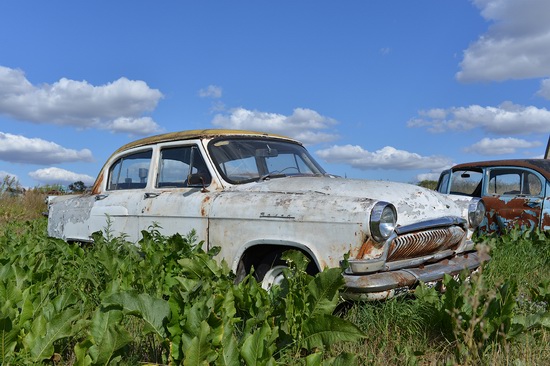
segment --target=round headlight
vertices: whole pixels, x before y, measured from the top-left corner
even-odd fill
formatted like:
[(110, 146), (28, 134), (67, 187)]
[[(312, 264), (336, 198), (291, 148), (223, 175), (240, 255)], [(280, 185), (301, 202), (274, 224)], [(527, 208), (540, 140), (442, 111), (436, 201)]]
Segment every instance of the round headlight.
[(485, 216), (486, 210), (485, 206), (483, 202), (480, 198), (472, 198), (469, 204), (468, 211), (468, 216), (469, 224), (471, 228), (476, 228), (480, 225), (483, 220)]
[(396, 209), (392, 204), (385, 202), (381, 201), (376, 203), (372, 210), (371, 214), (370, 223), (370, 229), (372, 237), (378, 242), (384, 241), (390, 237), (394, 231), (396, 226), (397, 216)]

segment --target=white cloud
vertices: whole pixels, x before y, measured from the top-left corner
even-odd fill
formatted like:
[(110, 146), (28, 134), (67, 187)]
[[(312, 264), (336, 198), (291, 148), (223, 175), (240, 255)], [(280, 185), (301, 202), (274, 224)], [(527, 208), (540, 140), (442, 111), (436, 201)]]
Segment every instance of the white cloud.
[(215, 98), (213, 99), (221, 98), (222, 94), (222, 88), (218, 86), (214, 85), (210, 85), (207, 87), (199, 90), (199, 96), (203, 98)]
[(355, 168), (363, 170), (374, 169), (397, 170), (432, 169), (444, 169), (452, 165), (450, 160), (444, 157), (436, 156), (425, 157), (418, 154), (396, 149), (392, 147), (388, 146), (374, 152), (370, 152), (359, 146), (348, 145), (340, 146), (335, 145), (329, 148), (316, 151), (317, 155), (330, 163), (348, 164)]
[(550, 100), (550, 79), (545, 79), (541, 81), (541, 86), (537, 94), (538, 95), (546, 99)]
[(0, 132), (0, 160), (15, 163), (44, 164), (54, 164), (66, 162), (74, 162), (78, 161), (89, 162), (93, 161), (92, 153), (89, 149), (75, 150), (65, 148), (55, 143), (38, 138), (28, 138), (23, 136)]
[[(160, 126), (150, 118), (143, 119), (142, 115), (155, 109), (162, 95), (159, 90), (150, 88), (145, 82), (132, 80), (123, 77), (111, 83), (99, 86), (92, 85), (85, 81), (77, 81), (64, 78), (50, 85), (46, 84), (34, 86), (25, 77), (23, 71), (0, 66), (0, 113), (18, 120), (42, 124), (66, 125), (81, 128), (94, 128), (110, 130), (114, 132), (122, 132), (114, 128), (116, 119), (123, 119), (140, 121), (130, 132), (136, 135), (144, 134), (143, 130), (156, 132), (161, 131)], [(129, 132), (124, 128), (123, 132)]]
[(530, 142), (522, 139), (510, 138), (500, 138), (494, 139), (488, 138), (484, 138), (480, 141), (464, 149), (465, 152), (470, 153), (475, 153), (483, 155), (515, 154), (518, 149), (530, 148), (539, 146), (542, 144), (538, 141)]
[(462, 69), (456, 75), (458, 80), (467, 82), (472, 81), (496, 81), (550, 76), (550, 55), (548, 51), (550, 43), (550, 22), (548, 16), (550, 12), (550, 1), (546, 0), (473, 0), (474, 4), (481, 10), (481, 15), (488, 21), (492, 23), (486, 34), (481, 35), (477, 41), (470, 45), (468, 49), (464, 51), (464, 57), (460, 65)]
[(54, 167), (49, 168), (39, 169), (35, 171), (28, 173), (30, 177), (44, 184), (57, 184), (66, 185), (71, 184), (78, 181), (82, 181), (86, 186), (92, 186), (96, 179), (88, 175), (75, 173), (67, 170)]
[(115, 132), (126, 133), (134, 135), (149, 135), (163, 131), (159, 127), (150, 117), (132, 118), (124, 117), (120, 117), (110, 122), (105, 124), (111, 132)]
[(230, 114), (217, 114), (212, 121), (213, 125), (221, 128), (254, 130), (275, 133), (289, 136), (297, 139), (306, 144), (311, 144), (335, 140), (338, 136), (328, 131), (326, 131), (338, 122), (331, 118), (323, 116), (314, 110), (302, 108), (295, 108), (291, 116), (286, 116), (281, 114), (247, 110), (243, 108), (237, 108), (230, 111)]
[(544, 108), (539, 108), (532, 106), (522, 106), (514, 104), (510, 102), (505, 102), (497, 107), (483, 107), (478, 105), (474, 105), (466, 107), (455, 107), (444, 110), (439, 109), (419, 112), (420, 118), (408, 120), (407, 127), (427, 127), (430, 132), (442, 132), (448, 130), (464, 131), (479, 127), (487, 132), (498, 134), (521, 134), (550, 133), (550, 111)]

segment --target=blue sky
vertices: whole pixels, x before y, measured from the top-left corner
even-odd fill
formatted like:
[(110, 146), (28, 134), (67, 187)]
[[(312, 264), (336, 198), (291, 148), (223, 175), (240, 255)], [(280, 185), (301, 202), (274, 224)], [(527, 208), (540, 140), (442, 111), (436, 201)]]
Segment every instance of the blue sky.
[(81, 180), (90, 186), (109, 154), (128, 141), (154, 134), (189, 129), (218, 128), (252, 129), (283, 134), (302, 140), (328, 172), (349, 177), (414, 182), (427, 178), (435, 179), (440, 171), (460, 162), (506, 158), (543, 157), (550, 130), (550, 0), (491, 0), (247, 1), (32, 1), (8, 0), (0, 2), (0, 176), (15, 176), (24, 187), (52, 184), (67, 184)]

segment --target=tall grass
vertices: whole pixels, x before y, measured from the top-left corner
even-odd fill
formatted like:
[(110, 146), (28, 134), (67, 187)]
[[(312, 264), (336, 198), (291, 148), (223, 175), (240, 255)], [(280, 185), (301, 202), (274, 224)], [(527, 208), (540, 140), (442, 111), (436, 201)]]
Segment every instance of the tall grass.
[(486, 239), (487, 244), (490, 248), (494, 260), (487, 266), (485, 273), (487, 281), (492, 285), (497, 285), (505, 281), (513, 280), (517, 283), (521, 291), (531, 285), (550, 279), (549, 271), (550, 267), (550, 247), (549, 243), (550, 231), (542, 232), (537, 231), (532, 233), (517, 230), (509, 232), (507, 236), (494, 236)]
[(15, 195), (7, 193), (0, 193), (0, 227), (10, 222), (23, 222), (29, 220), (34, 220), (40, 218), (47, 208), (45, 202), (46, 194), (38, 189), (31, 189), (22, 194)]

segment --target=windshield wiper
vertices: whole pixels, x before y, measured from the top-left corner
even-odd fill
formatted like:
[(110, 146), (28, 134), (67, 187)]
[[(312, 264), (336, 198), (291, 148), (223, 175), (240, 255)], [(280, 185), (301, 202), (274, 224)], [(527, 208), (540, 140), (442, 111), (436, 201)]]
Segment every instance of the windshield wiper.
[(258, 182), (274, 178), (279, 178), (286, 177), (287, 175), (283, 173), (268, 173), (268, 174), (261, 175), (257, 181)]

